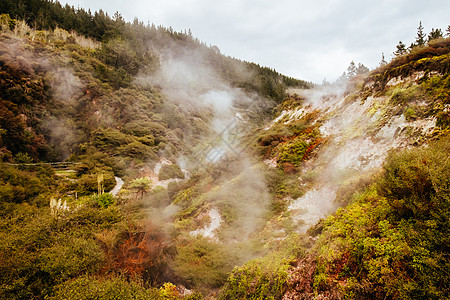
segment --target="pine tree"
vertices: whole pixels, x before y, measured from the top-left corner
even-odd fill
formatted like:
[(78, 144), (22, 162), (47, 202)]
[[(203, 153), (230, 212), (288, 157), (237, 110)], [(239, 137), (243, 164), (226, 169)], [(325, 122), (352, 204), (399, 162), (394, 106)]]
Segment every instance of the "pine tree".
[(397, 46), (396, 45), (397, 50), (394, 53), (394, 55), (398, 56), (402, 55), (406, 53), (406, 45), (401, 41), (400, 40)]
[(382, 53), (382, 57), (380, 63), (380, 67), (387, 65), (387, 61), (385, 59), (384, 53)]
[(346, 72), (343, 72), (341, 76), (337, 78), (339, 79), (336, 80), (336, 82), (340, 83), (338, 82), (343, 82), (347, 81), (348, 78)]
[(447, 37), (450, 37), (450, 25), (449, 25), (446, 30), (447, 31), (447, 35), (446, 33)]
[(428, 42), (430, 42), (432, 40), (436, 39), (443, 38), (443, 33), (441, 29), (436, 29), (432, 28), (432, 29), (428, 36)]
[(357, 73), (357, 69), (355, 64), (352, 60), (348, 68), (347, 69), (347, 74), (348, 78), (350, 78), (356, 75)]
[(417, 46), (423, 46), (425, 43), (425, 38), (426, 36), (424, 32), (423, 33), (424, 26), (423, 28), (422, 24), (420, 20), (418, 30), (417, 32), (416, 43)]
[(370, 71), (369, 70), (364, 64), (359, 63), (358, 66), (357, 71), (357, 75), (362, 75)]

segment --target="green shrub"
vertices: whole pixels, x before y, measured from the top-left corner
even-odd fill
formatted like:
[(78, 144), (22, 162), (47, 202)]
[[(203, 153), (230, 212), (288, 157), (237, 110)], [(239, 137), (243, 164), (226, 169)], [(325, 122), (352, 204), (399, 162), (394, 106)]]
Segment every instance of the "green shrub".
[(147, 146), (155, 146), (155, 140), (153, 136), (154, 135), (144, 135), (146, 136), (139, 137), (137, 138), (138, 142), (139, 142)]
[(104, 261), (104, 255), (100, 247), (93, 239), (89, 239), (71, 236), (69, 233), (65, 235), (61, 235), (47, 247), (39, 251), (39, 263), (38, 267), (40, 271), (45, 273), (56, 281), (58, 282), (85, 273), (91, 273), (97, 271)]
[(103, 176), (103, 180), (101, 183), (100, 188), (104, 191), (109, 191), (115, 186), (115, 182), (114, 173), (105, 171), (98, 174), (84, 174), (77, 180), (77, 184), (76, 189), (79, 195), (84, 196), (82, 195), (87, 195), (100, 192), (98, 190), (99, 185), (98, 182), (100, 174), (104, 175)]
[(196, 238), (185, 242), (177, 248), (177, 254), (173, 263), (173, 267), (177, 274), (183, 278), (190, 285), (197, 289), (204, 290), (221, 287), (225, 282), (228, 274), (237, 263), (236, 255), (231, 249), (227, 249), (225, 245), (216, 243), (203, 238)]
[(94, 145), (99, 148), (104, 150), (108, 150), (128, 144), (133, 142), (133, 137), (123, 133), (118, 130), (110, 128), (98, 128), (94, 133)]
[(128, 281), (122, 276), (111, 276), (110, 278), (106, 278), (90, 276), (83, 276), (63, 283), (57, 286), (55, 295), (49, 299), (64, 299), (73, 300), (96, 299), (100, 300), (125, 299), (140, 299), (144, 300), (149, 299), (171, 299), (160, 297), (160, 292), (156, 289), (148, 289), (143, 287), (143, 284), (137, 281)]
[(438, 112), (436, 116), (436, 125), (440, 127), (441, 129), (445, 129), (449, 127), (450, 125), (450, 113), (448, 112), (440, 111), (442, 112)]
[(297, 138), (292, 141), (281, 146), (279, 152), (278, 163), (291, 163), (295, 165), (295, 166), (299, 166), (303, 160), (307, 149), (309, 145), (301, 138)]
[(24, 170), (20, 170), (13, 166), (1, 164), (0, 167), (0, 201), (20, 203), (25, 202), (31, 203), (41, 194), (45, 194), (51, 192), (51, 187), (56, 183), (52, 173), (45, 174), (47, 173), (43, 171), (36, 172), (30, 169), (30, 171)]
[(409, 107), (405, 110), (404, 114), (405, 118), (407, 121), (411, 121), (417, 118), (416, 112), (413, 107)]
[(30, 163), (34, 160), (26, 153), (18, 152), (14, 157), (14, 162), (16, 163), (23, 164), (21, 163), (27, 164), (25, 163)]
[(96, 195), (95, 194), (95, 199), (99, 206), (103, 208), (105, 208), (113, 204), (114, 202), (114, 196), (109, 193), (102, 193), (104, 194)]
[(184, 179), (185, 177), (184, 173), (182, 171), (178, 166), (173, 164), (167, 165), (168, 164), (163, 164), (158, 175), (159, 179), (159, 180), (163, 180), (175, 178)]
[(447, 156), (450, 152), (450, 138), (446, 138), (436, 143), (431, 147), (411, 150), (398, 153), (393, 153), (388, 157), (384, 167), (386, 173), (383, 177), (379, 185), (380, 193), (384, 196), (388, 197), (390, 205), (393, 207), (400, 217), (428, 218), (434, 215), (433, 210), (441, 208), (449, 198), (449, 193), (450, 163)]
[(63, 227), (80, 227), (80, 229), (86, 232), (90, 232), (94, 228), (109, 228), (115, 224), (123, 220), (123, 216), (121, 210), (116, 205), (112, 205), (104, 209), (99, 209), (98, 206), (85, 204), (86, 205), (82, 205), (75, 210), (70, 212), (65, 218), (59, 220), (60, 224), (59, 225)]
[(122, 219), (118, 211), (110, 208), (100, 210), (87, 205), (82, 206), (75, 210), (67, 212), (63, 218), (56, 219), (50, 215), (50, 209), (46, 207), (41, 209), (28, 205), (15, 205), (14, 210), (8, 218), (7, 222), (0, 222), (0, 247), (2, 254), (0, 269), (0, 299), (43, 299), (51, 295), (56, 285), (80, 275), (97, 273), (104, 265), (105, 260), (104, 253), (97, 242), (92, 237), (92, 233), (100, 229), (111, 226)]
[(353, 199), (355, 199), (362, 193), (372, 184), (373, 184), (375, 180), (375, 176), (370, 174), (368, 175), (363, 175), (353, 178), (347, 180), (343, 182), (339, 188), (336, 193), (336, 197), (334, 203), (340, 207), (344, 207), (351, 203)]
[(118, 153), (124, 156), (127, 156), (143, 160), (146, 159), (152, 160), (156, 160), (159, 158), (158, 157), (155, 153), (152, 147), (146, 145), (136, 140), (132, 142), (125, 145), (123, 145), (117, 148)]
[(155, 122), (143, 120), (134, 120), (124, 125), (123, 131), (128, 134), (133, 135), (139, 137), (143, 137), (147, 135), (151, 135), (155, 137), (158, 136), (164, 136), (166, 131), (167, 131), (167, 128), (160, 124)]
[(254, 260), (247, 263), (241, 267), (236, 267), (229, 276), (219, 296), (220, 299), (281, 299), (283, 295), (286, 281), (288, 276), (289, 260), (278, 257), (274, 255), (269, 255), (263, 258)]
[(438, 101), (444, 104), (450, 104), (450, 91), (449, 93), (450, 85), (450, 74), (447, 74), (443, 76), (434, 76), (427, 78), (420, 85), (425, 92), (430, 97), (435, 101)]

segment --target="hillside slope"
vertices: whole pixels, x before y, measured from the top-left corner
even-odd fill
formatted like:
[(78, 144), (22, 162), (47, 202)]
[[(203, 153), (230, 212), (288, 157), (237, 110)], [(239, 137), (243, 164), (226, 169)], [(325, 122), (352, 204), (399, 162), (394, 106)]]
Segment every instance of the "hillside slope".
[[(279, 299), (387, 299), (444, 299), (449, 295), (447, 288), (449, 259), (449, 178), (448, 174), (449, 158), (449, 39), (438, 41), (404, 56), (362, 78), (355, 77), (345, 86), (324, 86), (321, 90), (300, 91), (280, 108), (278, 116), (257, 135), (258, 150), (269, 167), (281, 169), (288, 173), (298, 172), (298, 185), (303, 187), (304, 194), (299, 197), (288, 193), (282, 193), (285, 210), (281, 216), (292, 221), (278, 221), (276, 229), (282, 239), (268, 256), (235, 269), (228, 279), (222, 295), (224, 299), (274, 296)], [(289, 231), (294, 225), (297, 232), (307, 233), (293, 240)]]
[[(448, 292), (449, 242), (449, 141), (450, 39), (441, 39), (419, 48), (366, 75), (352, 77), (349, 81), (312, 88), (311, 84), (282, 75), (269, 68), (223, 56), (216, 47), (207, 47), (190, 34), (121, 19), (119, 14), (111, 18), (101, 12), (91, 13), (50, 1), (37, 0), (21, 6), (12, 1), (2, 2), (0, 21), (0, 251), (0, 297), (7, 299), (197, 299), (208, 298), (231, 299), (392, 299), (419, 298), (446, 299)], [(27, 15), (27, 23), (19, 19)]]

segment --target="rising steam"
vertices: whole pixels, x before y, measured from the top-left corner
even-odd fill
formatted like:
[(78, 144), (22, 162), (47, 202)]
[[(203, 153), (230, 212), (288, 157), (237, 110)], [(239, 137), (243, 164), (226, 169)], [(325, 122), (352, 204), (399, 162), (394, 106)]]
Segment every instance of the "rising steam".
[(333, 212), (337, 207), (334, 202), (338, 189), (345, 181), (365, 174), (369, 174), (381, 167), (389, 150), (396, 148), (408, 146), (407, 128), (412, 131), (418, 131), (425, 135), (430, 134), (435, 125), (435, 119), (424, 120), (406, 121), (403, 115), (389, 117), (385, 109), (388, 105), (387, 99), (383, 98), (369, 97), (365, 99), (360, 98), (350, 101), (346, 98), (347, 88), (342, 82), (338, 85), (330, 85), (307, 91), (298, 91), (305, 99), (303, 107), (294, 111), (286, 111), (282, 114), (290, 118), (288, 122), (301, 118), (309, 113), (316, 111), (320, 113), (315, 122), (319, 122), (321, 135), (328, 139), (328, 143), (319, 153), (317, 158), (303, 169), (304, 173), (312, 172), (318, 174), (314, 185), (304, 196), (297, 199), (292, 202), (288, 209), (293, 213), (293, 221), (298, 221), (302, 232), (322, 218)]
[[(205, 202), (205, 216), (209, 216), (211, 222), (191, 233), (196, 236), (200, 235), (211, 238), (220, 236), (220, 240), (235, 241), (243, 241), (259, 226), (268, 206), (269, 198), (265, 184), (264, 178), (259, 170), (251, 163), (242, 150), (244, 146), (239, 143), (246, 125), (242, 117), (253, 103), (265, 101), (248, 95), (238, 88), (233, 87), (219, 76), (219, 72), (210, 64), (207, 54), (196, 49), (176, 49), (166, 49), (160, 53), (161, 61), (161, 68), (153, 75), (142, 75), (137, 78), (136, 83), (142, 85), (154, 85), (159, 86), (167, 97), (167, 101), (172, 103), (186, 114), (201, 112), (209, 122), (209, 131), (200, 138), (201, 142), (195, 146), (194, 159), (179, 158), (179, 164), (187, 167), (193, 170), (201, 168), (206, 165), (210, 168), (220, 168), (220, 178), (216, 178), (221, 184), (202, 196)], [(222, 215), (226, 208), (233, 217), (233, 221), (227, 220)], [(223, 164), (223, 160), (231, 160), (233, 165), (232, 172)], [(228, 221), (227, 231), (221, 232), (221, 224)], [(185, 135), (189, 136), (187, 127)]]
[[(60, 102), (61, 107), (65, 107), (69, 105), (74, 105), (84, 86), (80, 79), (68, 68), (60, 67), (58, 60), (63, 58), (57, 57), (51, 60), (43, 54), (38, 52), (33, 48), (28, 46), (22, 39), (3, 36), (0, 39), (0, 59), (9, 66), (14, 69), (31, 75), (40, 74), (45, 74), (46, 82), (50, 87), (52, 97), (56, 100)], [(72, 151), (73, 145), (77, 144), (77, 134), (74, 125), (71, 120), (54, 114), (43, 124), (43, 128), (47, 131), (52, 144), (61, 151), (62, 159), (66, 159)]]

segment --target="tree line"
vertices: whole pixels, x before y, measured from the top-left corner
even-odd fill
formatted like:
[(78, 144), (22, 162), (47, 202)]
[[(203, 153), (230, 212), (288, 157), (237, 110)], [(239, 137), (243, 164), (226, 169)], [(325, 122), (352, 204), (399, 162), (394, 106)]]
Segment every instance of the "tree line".
[[(118, 11), (112, 16), (101, 10), (94, 12), (80, 8), (75, 8), (67, 4), (63, 6), (58, 1), (48, 0), (2, 0), (0, 4), (0, 13), (7, 14), (13, 19), (24, 20), (30, 26), (37, 30), (53, 30), (58, 27), (68, 31), (73, 31), (96, 40), (102, 43), (102, 48), (99, 55), (103, 62), (130, 76), (134, 76), (141, 70), (157, 68), (158, 55), (154, 53), (155, 49), (162, 49), (171, 48), (175, 44), (178, 49), (185, 47), (199, 51), (216, 71), (220, 75), (237, 86), (250, 89), (275, 100), (280, 101), (285, 97), (284, 91), (286, 87), (308, 88), (313, 85), (305, 81), (285, 76), (270, 68), (260, 66), (256, 64), (235, 59), (221, 54), (217, 46), (208, 46), (194, 37), (190, 29), (178, 32), (171, 27), (157, 26), (149, 22), (145, 24), (136, 18), (131, 22), (126, 22)], [(255, 78), (247, 82), (241, 82), (238, 72), (233, 66), (237, 63), (244, 65), (255, 74)]]
[[(397, 45), (394, 54), (396, 56), (400, 56), (409, 53), (414, 49), (418, 47), (424, 46), (432, 41), (444, 38), (444, 33), (441, 29), (437, 28), (436, 29), (432, 28), (432, 29), (428, 35), (424, 32), (424, 28), (420, 20), (417, 30), (417, 34), (415, 38), (415, 42), (412, 42), (408, 48), (401, 40)], [(446, 30), (445, 36), (450, 38), (450, 24)]]

